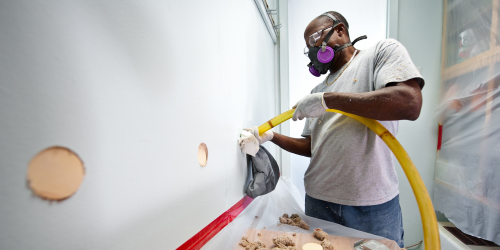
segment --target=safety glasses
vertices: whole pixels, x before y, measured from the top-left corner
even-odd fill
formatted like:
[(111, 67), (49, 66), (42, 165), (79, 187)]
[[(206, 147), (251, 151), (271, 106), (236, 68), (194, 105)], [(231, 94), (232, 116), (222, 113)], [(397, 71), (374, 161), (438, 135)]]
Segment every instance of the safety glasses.
[(325, 32), (326, 32), (331, 29), (336, 27), (339, 23), (337, 23), (323, 29), (316, 32), (309, 36), (308, 38), (306, 47), (304, 49), (304, 55), (308, 56), (309, 51), (309, 47), (314, 47), (318, 40), (322, 37), (324, 31)]

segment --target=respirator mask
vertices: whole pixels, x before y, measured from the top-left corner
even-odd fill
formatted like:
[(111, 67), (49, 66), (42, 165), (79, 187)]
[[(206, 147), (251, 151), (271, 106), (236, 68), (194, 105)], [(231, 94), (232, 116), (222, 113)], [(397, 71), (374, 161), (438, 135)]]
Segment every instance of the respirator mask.
[[(362, 36), (357, 38), (351, 43), (346, 43), (342, 45), (335, 45), (334, 48), (327, 46), (327, 43), (333, 33), (336, 26), (341, 23), (341, 22), (332, 15), (327, 13), (321, 15), (326, 16), (333, 20), (333, 25), (321, 30), (314, 33), (309, 37), (307, 42), (308, 44), (304, 50), (304, 54), (308, 56), (311, 61), (308, 65), (310, 73), (318, 78), (322, 74), (326, 74), (329, 69), (333, 63), (333, 59), (335, 55), (335, 53), (355, 44), (357, 41), (368, 38), (366, 36)], [(314, 46), (319, 38), (322, 36), (322, 33), (330, 28), (330, 30), (325, 38), (322, 43), (321, 47)]]

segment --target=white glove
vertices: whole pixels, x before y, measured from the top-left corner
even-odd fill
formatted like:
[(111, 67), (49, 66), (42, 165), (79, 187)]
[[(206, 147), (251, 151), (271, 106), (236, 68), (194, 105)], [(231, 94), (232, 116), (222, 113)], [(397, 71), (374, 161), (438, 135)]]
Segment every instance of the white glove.
[(259, 136), (258, 127), (254, 127), (245, 129), (241, 132), (240, 137), (238, 140), (241, 151), (245, 153), (250, 155), (255, 156), (259, 149), (259, 145), (267, 141), (271, 140), (274, 136), (273, 132), (269, 131), (266, 131), (263, 135)]
[(251, 132), (259, 142), (259, 145), (264, 143), (265, 142), (272, 140), (274, 136), (274, 134), (273, 132), (269, 130), (264, 133), (261, 135), (259, 135), (259, 130), (257, 126), (253, 126), (255, 127), (243, 129), (250, 132)]
[(323, 95), (325, 93), (316, 93), (307, 95), (303, 98), (295, 105), (294, 104), (295, 111), (292, 117), (293, 121), (297, 121), (297, 119), (301, 120), (305, 118), (313, 118), (318, 117), (325, 113), (328, 108), (325, 103)]

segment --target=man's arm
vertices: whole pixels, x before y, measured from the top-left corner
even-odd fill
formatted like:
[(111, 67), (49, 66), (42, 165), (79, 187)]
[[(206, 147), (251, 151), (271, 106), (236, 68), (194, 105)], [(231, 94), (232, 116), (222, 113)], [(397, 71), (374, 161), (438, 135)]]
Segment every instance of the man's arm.
[(411, 79), (407, 81), (389, 84), (384, 88), (369, 92), (363, 93), (342, 93), (330, 92), (324, 93), (324, 98), (326, 106), (331, 109), (335, 109), (360, 116), (377, 120), (416, 120), (420, 114), (422, 103), (422, 97), (420, 85), (416, 79)]
[(311, 157), (311, 139), (309, 135), (305, 138), (293, 138), (276, 133), (272, 132), (274, 133), (273, 139), (271, 141), (283, 149), (289, 152), (308, 157)]

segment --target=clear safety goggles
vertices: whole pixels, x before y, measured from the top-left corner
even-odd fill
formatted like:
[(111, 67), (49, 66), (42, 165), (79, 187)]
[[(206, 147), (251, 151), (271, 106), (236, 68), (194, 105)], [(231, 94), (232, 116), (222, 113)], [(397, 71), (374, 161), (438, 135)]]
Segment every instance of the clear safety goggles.
[(316, 32), (309, 36), (308, 38), (306, 47), (304, 49), (304, 55), (307, 56), (308, 56), (309, 51), (309, 47), (314, 47), (318, 40), (322, 37), (323, 33), (324, 32), (331, 29), (336, 27), (339, 23), (337, 23), (335, 24), (330, 26)]

